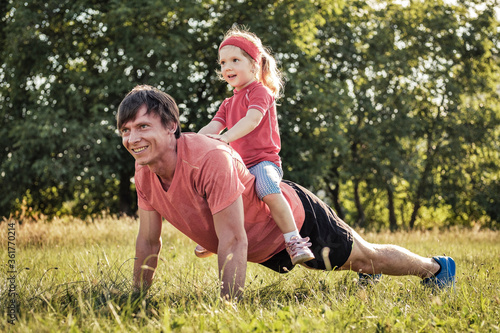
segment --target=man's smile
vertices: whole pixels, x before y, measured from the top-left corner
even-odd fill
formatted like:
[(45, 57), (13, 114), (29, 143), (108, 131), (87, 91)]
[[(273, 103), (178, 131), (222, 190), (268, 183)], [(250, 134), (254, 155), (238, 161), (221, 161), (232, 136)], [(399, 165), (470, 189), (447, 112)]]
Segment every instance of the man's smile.
[(135, 148), (131, 149), (134, 153), (140, 153), (148, 148), (148, 146), (144, 146), (144, 147)]

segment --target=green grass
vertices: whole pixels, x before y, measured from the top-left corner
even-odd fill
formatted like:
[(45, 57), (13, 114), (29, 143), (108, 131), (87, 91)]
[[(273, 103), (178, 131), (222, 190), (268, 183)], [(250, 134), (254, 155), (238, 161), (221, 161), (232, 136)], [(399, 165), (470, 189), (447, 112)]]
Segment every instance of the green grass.
[[(9, 323), (8, 308), (9, 303), (7, 254), (2, 250), (2, 265), (0, 273), (0, 331), (19, 332), (319, 332), (498, 332), (500, 313), (500, 232), (473, 230), (460, 230), (388, 233), (363, 233), (366, 239), (373, 242), (398, 244), (424, 256), (447, 254), (453, 256), (457, 263), (457, 283), (455, 291), (432, 292), (421, 287), (417, 277), (386, 277), (377, 285), (364, 289), (357, 286), (354, 272), (319, 272), (298, 267), (288, 274), (281, 275), (255, 264), (248, 265), (245, 299), (237, 304), (221, 302), (218, 297), (216, 258), (198, 259), (192, 254), (195, 244), (168, 225), (164, 224), (162, 253), (154, 285), (146, 297), (137, 297), (130, 292), (135, 240), (138, 224), (134, 219), (116, 219), (109, 217), (90, 222), (73, 219), (63, 219), (33, 223), (24, 222), (16, 227), (16, 289), (18, 303), (17, 318), (13, 325)], [(8, 248), (8, 220), (0, 224), (2, 248)]]

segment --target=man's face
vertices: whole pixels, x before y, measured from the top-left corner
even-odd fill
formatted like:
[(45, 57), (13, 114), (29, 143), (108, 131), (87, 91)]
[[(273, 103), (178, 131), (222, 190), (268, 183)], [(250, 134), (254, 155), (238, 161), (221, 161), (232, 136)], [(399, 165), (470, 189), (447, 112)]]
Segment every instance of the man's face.
[(173, 143), (175, 148), (175, 136), (170, 130), (162, 125), (160, 117), (153, 113), (146, 114), (147, 109), (144, 104), (139, 110), (135, 119), (131, 120), (124, 124), (120, 130), (123, 145), (131, 154), (135, 158), (139, 165), (147, 165), (151, 166), (156, 163), (161, 163), (166, 157), (166, 153)]

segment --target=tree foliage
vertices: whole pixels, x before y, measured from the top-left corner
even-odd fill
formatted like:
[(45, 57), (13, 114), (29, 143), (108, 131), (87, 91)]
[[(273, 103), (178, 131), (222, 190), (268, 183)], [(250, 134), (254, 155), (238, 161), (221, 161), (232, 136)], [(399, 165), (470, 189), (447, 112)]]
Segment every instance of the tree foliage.
[(429, 227), (435, 218), (438, 224), (484, 225), (497, 228), (499, 220), (499, 119), (499, 17), (498, 0), (449, 2), (439, 1), (363, 1), (321, 0), (277, 1), (149, 0), (106, 1), (84, 0), (65, 1), (11, 0), (0, 5), (1, 66), (0, 71), (0, 183), (3, 193), (0, 203), (0, 215), (6, 216), (24, 206), (47, 215), (68, 213), (83, 216), (98, 214), (103, 211), (133, 213), (136, 207), (133, 182), (133, 160), (123, 148), (115, 129), (115, 113), (120, 100), (136, 84), (151, 84), (171, 94), (179, 104), (182, 114), (183, 131), (196, 131), (211, 119), (223, 99), (231, 94), (230, 88), (216, 77), (217, 48), (225, 31), (235, 24), (244, 25), (254, 32), (271, 48), (287, 78), (285, 93), (278, 108), (282, 138), (285, 177), (316, 190), (346, 219), (364, 227)]

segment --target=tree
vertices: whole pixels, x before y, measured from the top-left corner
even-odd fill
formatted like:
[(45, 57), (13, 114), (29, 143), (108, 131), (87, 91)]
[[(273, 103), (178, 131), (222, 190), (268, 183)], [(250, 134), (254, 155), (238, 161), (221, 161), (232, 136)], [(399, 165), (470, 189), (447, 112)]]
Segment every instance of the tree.
[[(342, 96), (342, 122), (325, 124), (323, 129), (342, 127), (348, 150), (340, 150), (343, 155), (327, 154), (331, 160), (342, 162), (327, 164), (331, 171), (323, 178), (326, 191), (336, 197), (336, 193), (330, 189), (339, 187), (337, 176), (353, 190), (351, 199), (357, 213), (354, 219), (361, 227), (380, 221), (380, 204), (385, 201), (390, 227), (394, 229), (403, 224), (404, 213), (397, 214), (397, 205), (401, 205), (401, 211), (412, 210), (408, 225), (413, 228), (422, 204), (432, 209), (448, 205), (451, 209), (450, 220), (460, 214), (461, 207), (470, 200), (470, 180), (472, 175), (498, 175), (498, 167), (488, 164), (488, 169), (468, 175), (463, 172), (465, 166), (475, 154), (468, 148), (474, 142), (487, 151), (495, 151), (499, 114), (497, 105), (498, 69), (498, 35), (492, 32), (497, 31), (498, 21), (494, 16), (495, 2), (476, 4), (471, 2), (454, 6), (438, 2), (416, 1), (403, 5), (390, 2), (370, 3), (360, 1), (349, 3), (344, 9), (343, 14), (320, 29), (321, 58), (324, 63), (330, 64), (332, 81), (347, 83), (324, 90), (331, 96)], [(385, 200), (381, 200), (379, 193), (387, 193)]]
[[(137, 84), (148, 83), (170, 91), (189, 86), (191, 73), (190, 62), (185, 56), (191, 45), (196, 45), (196, 36), (188, 33), (190, 18), (203, 15), (203, 9), (193, 3), (138, 1), (123, 2), (107, 1), (13, 1), (5, 20), (5, 46), (2, 53), (3, 72), (5, 77), (1, 93), (6, 102), (2, 107), (2, 133), (7, 140), (2, 145), (2, 189), (8, 194), (1, 199), (2, 215), (8, 215), (14, 200), (27, 196), (35, 209), (49, 215), (64, 210), (65, 204), (69, 202), (72, 213), (85, 215), (107, 209), (116, 212), (120, 210), (130, 213), (134, 202), (130, 188), (130, 180), (133, 175), (133, 159), (124, 151), (116, 134), (114, 116), (117, 106), (127, 91)], [(186, 99), (186, 94), (172, 94)]]
[[(279, 1), (252, 5), (248, 3), (201, 1), (128, 1), (124, 2), (80, 0), (74, 1), (11, 1), (2, 22), (5, 26), (2, 53), (2, 74), (5, 80), (2, 84), (0, 94), (6, 103), (1, 106), (3, 134), (1, 168), (2, 188), (6, 194), (0, 203), (1, 215), (7, 215), (23, 197), (33, 209), (48, 215), (67, 212), (82, 215), (97, 213), (105, 209), (130, 212), (134, 202), (129, 179), (133, 177), (133, 160), (122, 148), (114, 127), (114, 117), (119, 102), (134, 85), (146, 83), (158, 87), (174, 96), (182, 110), (183, 130), (196, 130), (212, 115), (228, 92), (226, 85), (216, 79), (217, 46), (226, 30), (234, 23), (248, 23), (265, 40), (278, 49), (284, 35), (296, 41), (284, 48), (284, 52), (300, 50), (296, 44), (304, 38), (293, 34), (305, 31), (302, 18), (310, 23), (317, 7), (308, 1), (301, 3)], [(276, 13), (286, 13), (287, 19), (281, 20), (282, 34), (277, 34), (275, 21), (265, 22)], [(294, 8), (295, 14), (288, 13), (288, 8)]]
[(445, 3), (441, 1), (381, 1), (281, 0), (261, 2), (194, 0), (63, 1), (11, 0), (0, 5), (0, 103), (0, 186), (5, 191), (0, 201), (0, 215), (6, 216), (22, 204), (49, 215), (67, 213), (84, 216), (98, 214), (102, 211), (134, 213), (135, 209), (133, 177), (133, 159), (122, 147), (114, 126), (117, 107), (124, 95), (136, 84), (150, 84), (173, 95), (182, 110), (182, 131), (197, 131), (213, 117), (221, 101), (232, 93), (226, 84), (217, 78), (217, 48), (225, 32), (234, 24), (245, 25), (270, 46), (287, 78), (284, 97), (278, 101), (285, 177), (320, 192), (342, 217), (366, 227), (388, 227), (418, 226), (421, 210), (445, 211), (448, 224), (482, 224), (496, 227), (499, 167), (498, 40), (497, 0)]

